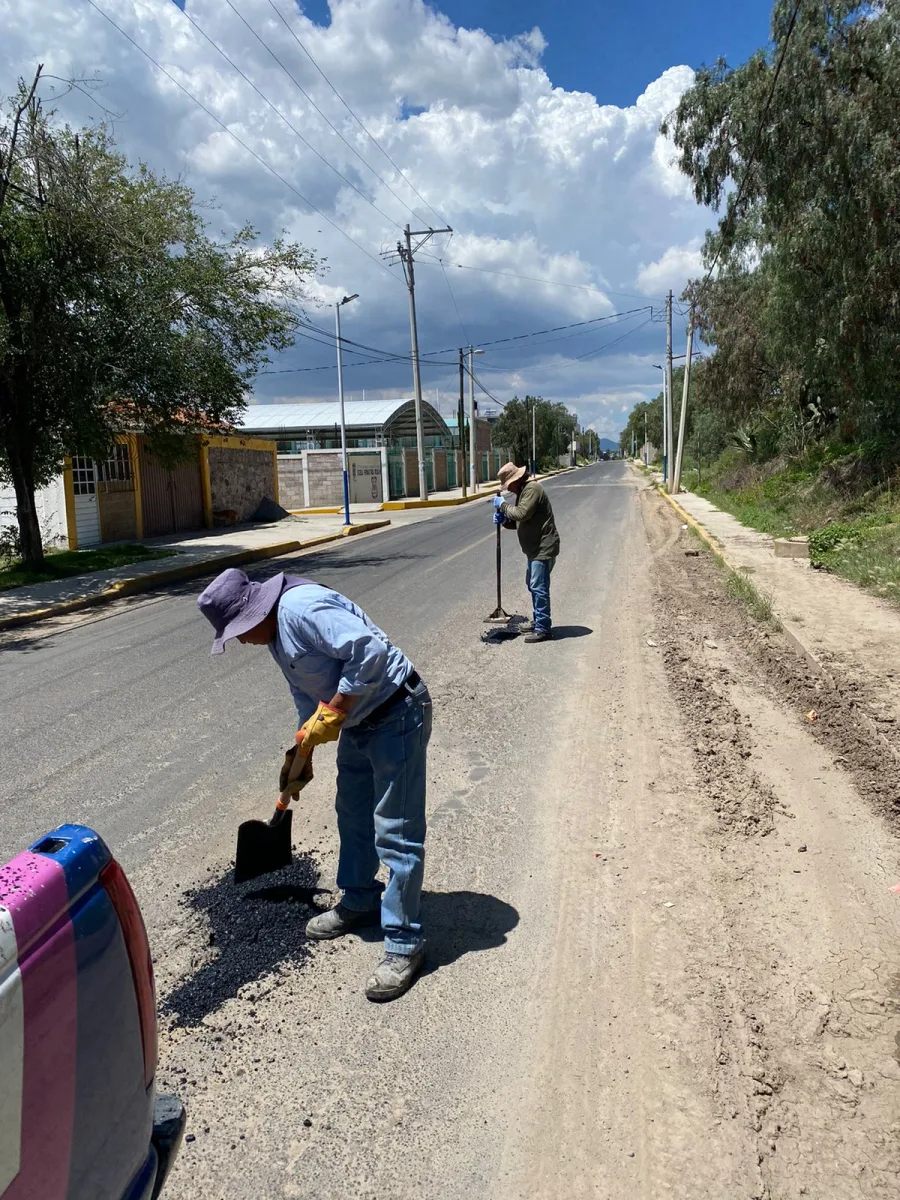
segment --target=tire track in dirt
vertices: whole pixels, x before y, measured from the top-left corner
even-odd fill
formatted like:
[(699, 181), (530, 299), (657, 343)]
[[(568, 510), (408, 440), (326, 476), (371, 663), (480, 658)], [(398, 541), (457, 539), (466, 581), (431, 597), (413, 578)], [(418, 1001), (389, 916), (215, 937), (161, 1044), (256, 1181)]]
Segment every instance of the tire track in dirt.
[(859, 719), (852, 688), (828, 686), (778, 633), (758, 626), (725, 592), (723, 576), (708, 555), (685, 555), (697, 545), (687, 538), (670, 541), (675, 520), (655, 494), (644, 491), (641, 498), (650, 543), (662, 548), (654, 558), (656, 633), (671, 690), (677, 695), (697, 779), (715, 821), (726, 958), (712, 968), (724, 998), (721, 1065), (732, 1086), (743, 1080), (765, 1197), (869, 1198), (895, 1194), (900, 1161), (896, 1138), (900, 1108), (900, 1064), (896, 1056), (900, 1015), (900, 908), (886, 888), (900, 876), (900, 854), (895, 835), (898, 781), (886, 767), (884, 751)]

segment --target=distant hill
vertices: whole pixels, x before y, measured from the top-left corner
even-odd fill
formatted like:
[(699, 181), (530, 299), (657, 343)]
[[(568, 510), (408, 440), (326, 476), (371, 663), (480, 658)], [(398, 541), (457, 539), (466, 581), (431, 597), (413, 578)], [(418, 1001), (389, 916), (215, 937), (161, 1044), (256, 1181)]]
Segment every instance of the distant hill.
[(606, 438), (599, 438), (599, 446), (601, 450), (612, 451), (619, 451), (619, 443)]

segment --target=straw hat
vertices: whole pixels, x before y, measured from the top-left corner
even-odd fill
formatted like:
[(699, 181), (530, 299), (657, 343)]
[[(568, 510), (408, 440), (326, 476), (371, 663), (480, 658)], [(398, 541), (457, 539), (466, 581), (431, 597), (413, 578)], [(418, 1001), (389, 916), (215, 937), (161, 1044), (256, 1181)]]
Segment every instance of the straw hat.
[(508, 490), (509, 485), (523, 478), (527, 472), (526, 466), (518, 467), (513, 462), (508, 462), (499, 469), (498, 474), (498, 479), (502, 489)]

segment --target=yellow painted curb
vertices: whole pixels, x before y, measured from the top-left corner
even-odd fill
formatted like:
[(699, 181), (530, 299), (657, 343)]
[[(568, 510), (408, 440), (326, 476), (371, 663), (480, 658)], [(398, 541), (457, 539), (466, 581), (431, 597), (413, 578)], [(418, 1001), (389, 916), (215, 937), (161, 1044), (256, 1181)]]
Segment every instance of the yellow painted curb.
[(299, 516), (306, 515), (337, 515), (343, 512), (342, 507), (338, 506), (332, 507), (314, 507), (292, 510), (288, 510), (290, 514)]
[(391, 524), (390, 520), (380, 520), (382, 521), (365, 522), (357, 524), (346, 525), (343, 527), (339, 536), (343, 537), (352, 536), (363, 533), (373, 529), (383, 528)]
[[(152, 590), (157, 586), (199, 577), (216, 571), (298, 552), (339, 540), (346, 535), (345, 530), (302, 541), (294, 540), (254, 549), (249, 549), (198, 561), (151, 574), (122, 579), (95, 595), (79, 597), (26, 612), (0, 617), (0, 630), (13, 628), (105, 604), (124, 597)], [(390, 525), (390, 520), (349, 527), (347, 531), (354, 534)]]

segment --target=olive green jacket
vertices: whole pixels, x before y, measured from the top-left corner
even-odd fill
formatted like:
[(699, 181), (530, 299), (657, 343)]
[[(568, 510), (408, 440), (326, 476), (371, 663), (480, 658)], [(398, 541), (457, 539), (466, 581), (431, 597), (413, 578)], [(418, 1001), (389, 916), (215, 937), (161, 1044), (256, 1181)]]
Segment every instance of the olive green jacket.
[(529, 560), (551, 560), (556, 558), (560, 551), (560, 540), (550, 500), (540, 483), (528, 478), (515, 504), (503, 503), (501, 510), (506, 520), (506, 528), (517, 528), (521, 549)]

